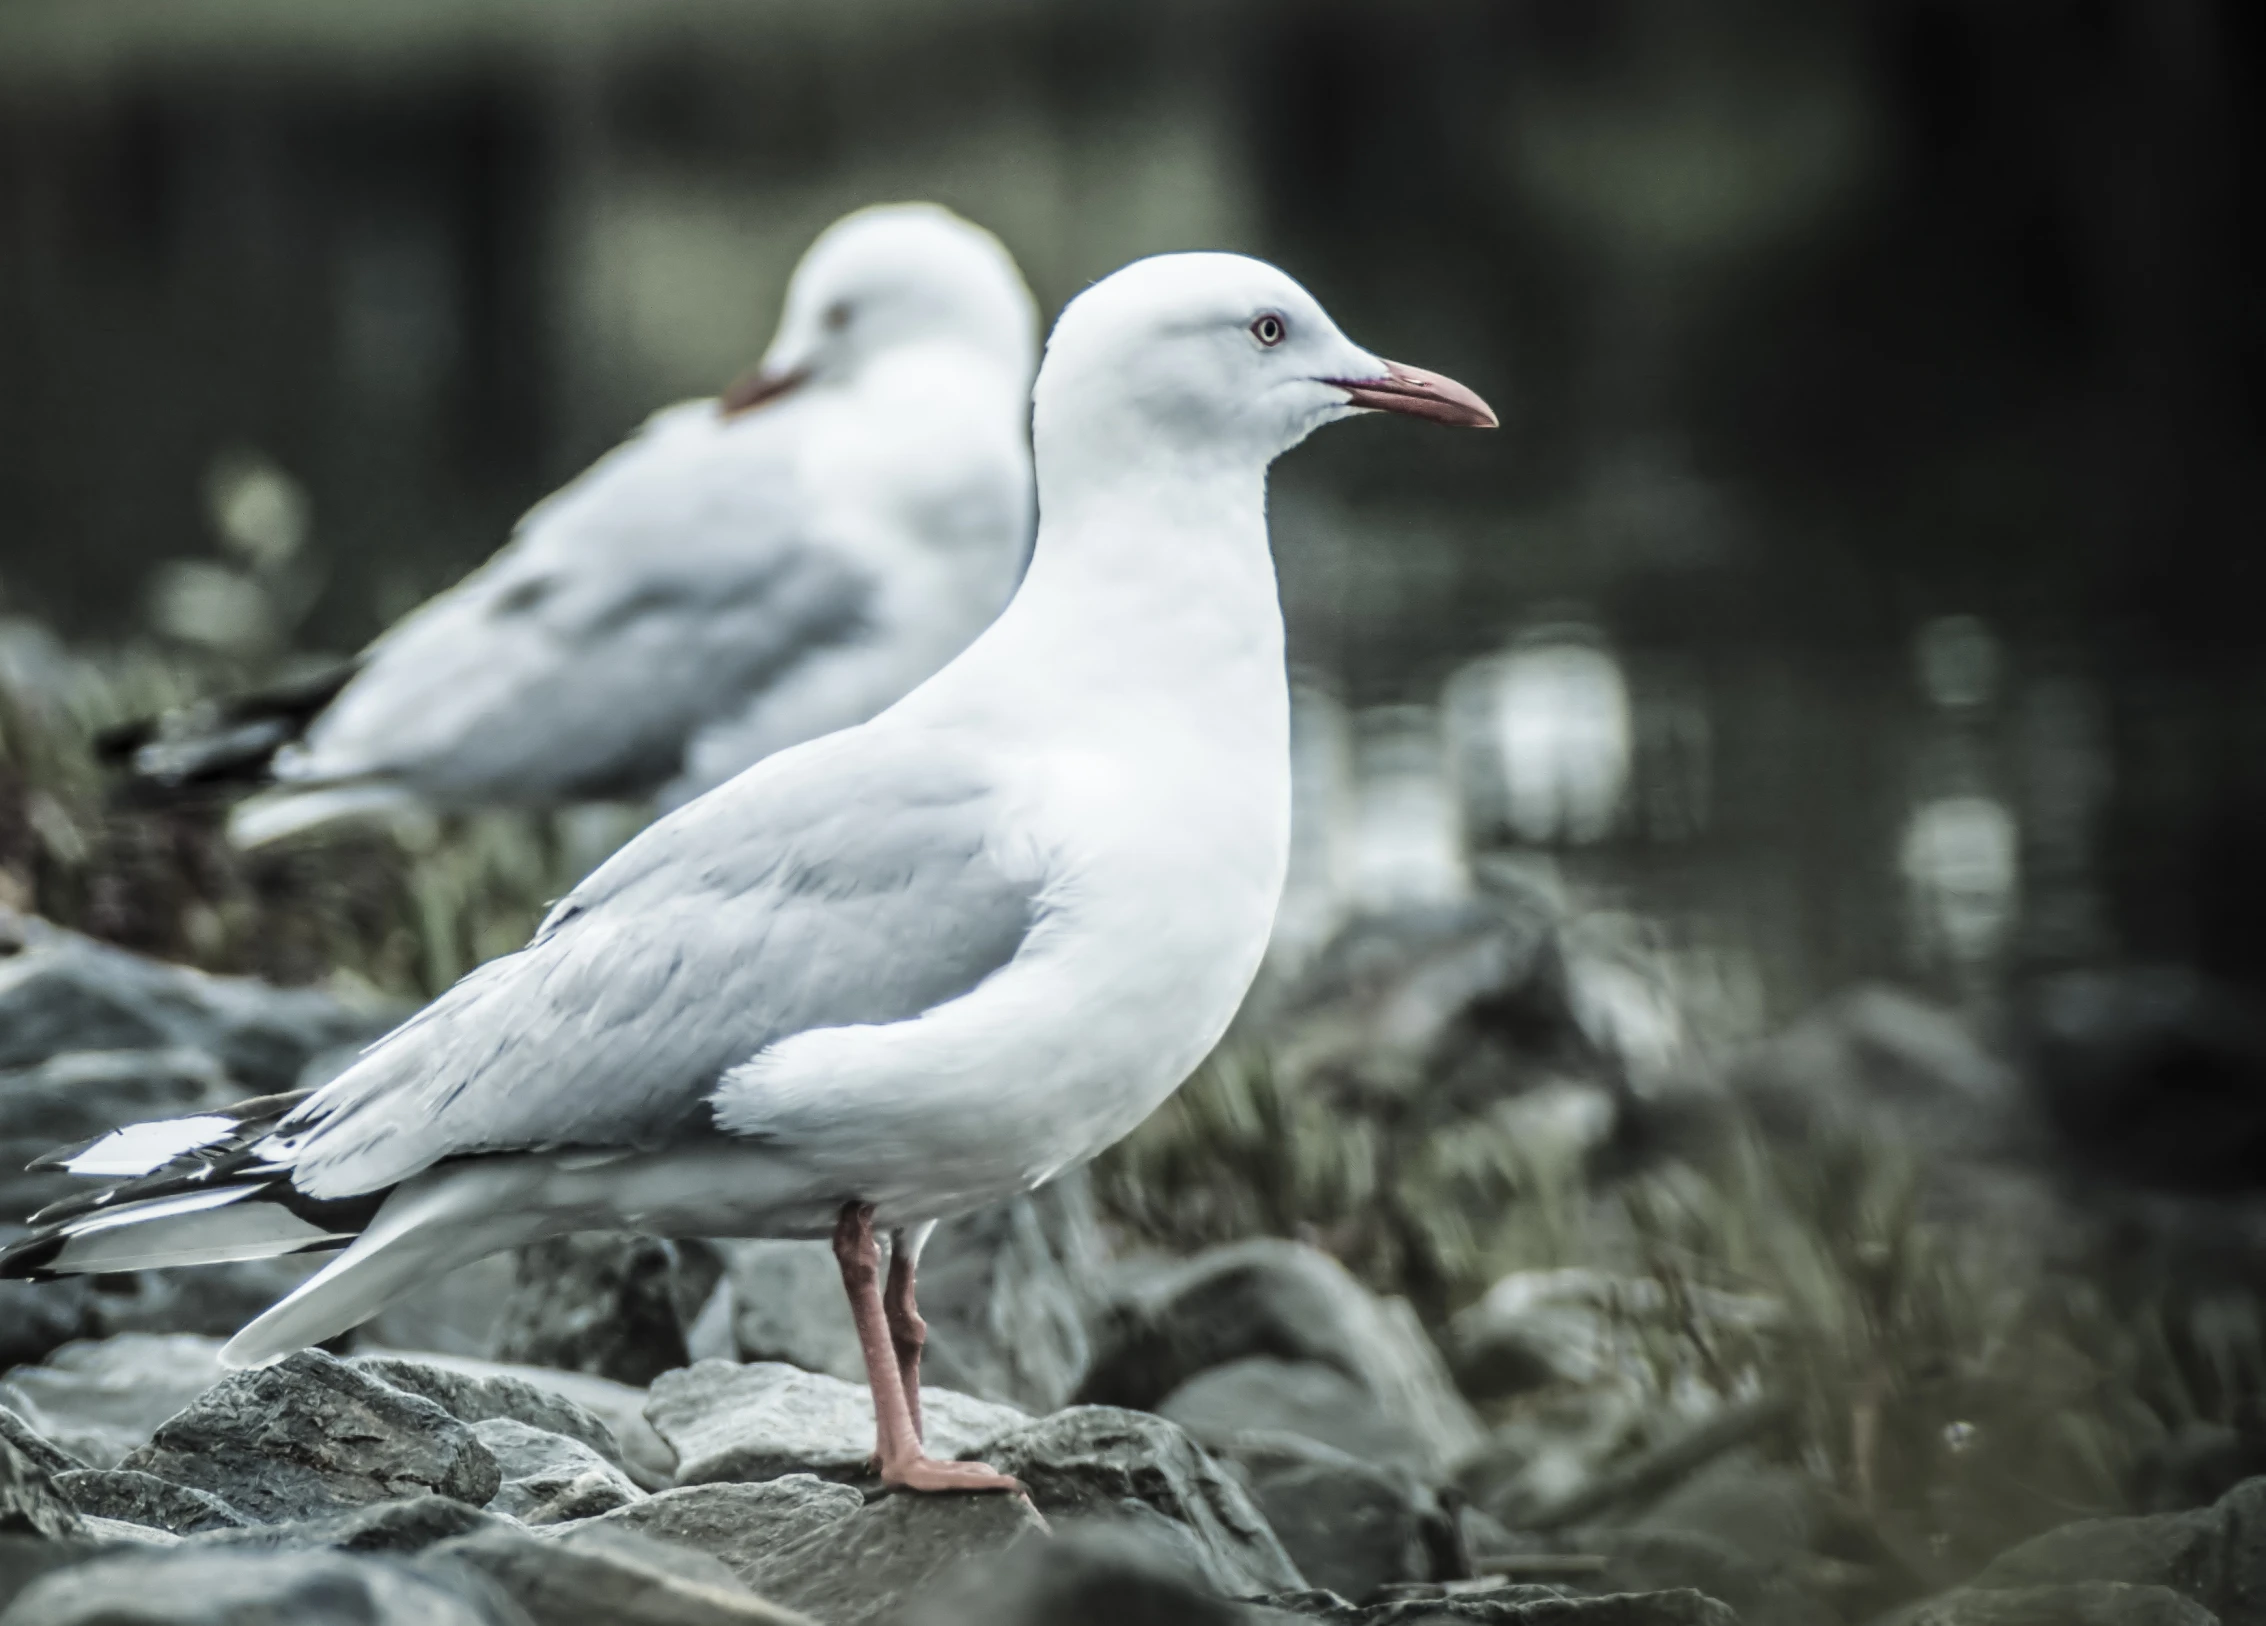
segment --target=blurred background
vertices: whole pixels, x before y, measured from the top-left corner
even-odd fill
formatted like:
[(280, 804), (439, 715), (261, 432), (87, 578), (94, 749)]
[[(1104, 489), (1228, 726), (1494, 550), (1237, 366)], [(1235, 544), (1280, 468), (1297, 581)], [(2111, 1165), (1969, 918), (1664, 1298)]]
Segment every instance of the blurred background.
[[(1443, 1328), (1508, 1271), (1579, 1266), (1768, 1297), (1798, 1325), (1751, 1369), (1807, 1409), (1785, 1457), (1881, 1516), (1908, 1574), (1943, 1582), (2015, 1535), (2085, 1510), (2209, 1499), (2238, 1461), (2266, 1467), (2257, 1186), (2266, 1182), (2266, 649), (2257, 637), (2266, 500), (2266, 12), (2226, 0), (1395, 0), (956, 0), (9, 0), (0, 37), (0, 899), (177, 960), (418, 997), (522, 939), (537, 910), (642, 815), (494, 821), (241, 860), (194, 814), (119, 809), (85, 746), (97, 727), (344, 655), (497, 548), (520, 513), (667, 402), (720, 389), (761, 351), (795, 257), (839, 213), (876, 199), (935, 198), (999, 233), (1047, 310), (1136, 255), (1238, 249), (1285, 265), (1366, 345), (1470, 383), (1504, 416), (1496, 436), (1340, 430), (1277, 467), (1272, 505), (1297, 689), (1297, 845), (1263, 1040), (1212, 1069), (1101, 1174), (1104, 1209), (1132, 1235), (1180, 1248), (1263, 1230), (1315, 1240)], [(1640, 1434), (1745, 1394), (1672, 1284), (1682, 1333), (1653, 1333)], [(1773, 1128), (1726, 1163), (1692, 1127), (1726, 1097)], [(1513, 1523), (1533, 1497), (1500, 1477), (1473, 1492)], [(2220, 1455), (2192, 1482), (2173, 1447), (2200, 1428)]]

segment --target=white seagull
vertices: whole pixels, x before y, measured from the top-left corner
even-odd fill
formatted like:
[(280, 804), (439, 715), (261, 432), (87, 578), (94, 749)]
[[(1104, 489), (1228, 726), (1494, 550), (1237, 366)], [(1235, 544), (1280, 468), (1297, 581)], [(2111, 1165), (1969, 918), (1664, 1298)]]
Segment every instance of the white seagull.
[[(1288, 711), (1282, 625), (1264, 509), (1268, 465), (1321, 425), (1366, 409), (1492, 427), (1486, 404), (1455, 382), (1384, 361), (1346, 339), (1307, 291), (1278, 269), (1234, 255), (1180, 254), (1140, 261), (1087, 290), (1060, 317), (1034, 395), (1040, 529), (1029, 575), (1003, 617), (943, 671), (869, 723), (777, 754), (648, 828), (559, 903), (526, 948), (479, 968), (320, 1090), (128, 1129), (42, 1163), (126, 1182), (52, 1208), (0, 1260), (0, 1275), (44, 1277), (347, 1247), (343, 1254), (226, 1345), (227, 1363), (258, 1365), (351, 1327), (406, 1290), (482, 1255), (576, 1228), (627, 1227), (665, 1234), (832, 1238), (867, 1360), (883, 1483), (921, 1490), (1010, 1488), (982, 1465), (931, 1460), (921, 1450), (914, 1264), (935, 1221), (1030, 1189), (1098, 1154), (1158, 1106), (1218, 1041), (1260, 966), (1284, 878), (1289, 830)], [(894, 1233), (884, 1286), (876, 1229)]]
[[(1008, 602), (1027, 556), (1033, 519), (1026, 411), (1036, 354), (1037, 310), (1009, 254), (991, 234), (932, 204), (870, 207), (819, 236), (792, 277), (779, 329), (757, 372), (720, 398), (675, 405), (521, 520), (513, 540), (482, 568), (384, 633), (299, 738), (273, 749), (295, 718), (231, 716), (253, 762), (277, 783), (235, 810), (230, 834), (249, 847), (332, 821), (412, 805), (448, 810), (654, 795), (674, 806), (774, 751), (869, 719), (954, 658)], [(148, 742), (135, 757), (145, 781), (196, 779), (240, 767), (221, 736)]]

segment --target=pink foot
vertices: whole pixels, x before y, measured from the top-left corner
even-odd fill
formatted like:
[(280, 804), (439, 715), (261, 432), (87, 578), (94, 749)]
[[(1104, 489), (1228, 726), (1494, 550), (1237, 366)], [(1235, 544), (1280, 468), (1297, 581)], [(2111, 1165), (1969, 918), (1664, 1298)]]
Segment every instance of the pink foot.
[(1025, 1496), (1024, 1488), (1018, 1480), (979, 1463), (941, 1461), (917, 1455), (896, 1465), (882, 1467), (881, 1480), (885, 1488), (921, 1493), (944, 1492), (999, 1492)]

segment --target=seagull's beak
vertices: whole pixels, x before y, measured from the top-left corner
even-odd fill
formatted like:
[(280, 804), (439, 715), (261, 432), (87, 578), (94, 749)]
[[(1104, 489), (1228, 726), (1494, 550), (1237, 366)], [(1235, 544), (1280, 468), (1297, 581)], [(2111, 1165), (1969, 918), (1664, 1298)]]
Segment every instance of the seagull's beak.
[(1398, 413), (1446, 425), (1490, 429), (1498, 427), (1498, 419), (1482, 398), (1468, 388), (1445, 376), (1387, 361), (1382, 375), (1374, 378), (1346, 378), (1323, 381), (1346, 392), (1351, 404), (1359, 408)]
[(807, 381), (810, 375), (808, 367), (780, 371), (758, 368), (731, 385), (719, 398), (719, 410), (726, 418), (738, 415), (788, 394)]

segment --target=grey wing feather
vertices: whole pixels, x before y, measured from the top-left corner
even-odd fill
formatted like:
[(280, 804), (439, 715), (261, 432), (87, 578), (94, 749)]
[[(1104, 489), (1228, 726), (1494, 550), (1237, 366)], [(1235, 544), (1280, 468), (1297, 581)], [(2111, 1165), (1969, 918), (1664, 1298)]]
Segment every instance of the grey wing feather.
[(875, 583), (828, 541), (798, 486), (791, 447), (719, 435), (711, 403), (693, 403), (659, 415), (642, 433), (527, 515), (513, 541), (482, 569), (408, 617), (371, 646), (361, 670), (278, 771), (295, 784), (392, 777), (439, 801), (541, 802), (646, 792), (679, 771), (688, 738), (720, 714), (728, 715), (811, 649), (858, 635)]
[(712, 1132), (708, 1098), (723, 1074), (781, 1038), (813, 1028), (907, 1020), (972, 988), (1013, 959), (1037, 917), (1036, 883), (1004, 873), (990, 852), (987, 784), (941, 751), (877, 750), (862, 730), (794, 749), (654, 825), (558, 905), (528, 947), (475, 971), (303, 1106), (281, 1132), (301, 1189), (327, 1196), (377, 1190), (453, 1154), (548, 1146), (655, 1147)]

